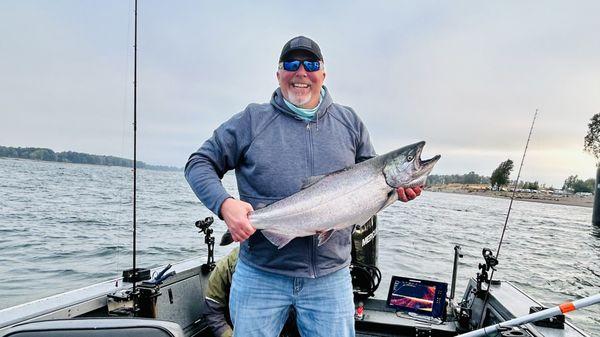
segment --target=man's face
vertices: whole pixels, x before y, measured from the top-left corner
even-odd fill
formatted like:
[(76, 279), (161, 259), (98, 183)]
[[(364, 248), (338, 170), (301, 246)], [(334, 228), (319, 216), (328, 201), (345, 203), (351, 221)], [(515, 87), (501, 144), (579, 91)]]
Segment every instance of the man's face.
[[(297, 71), (287, 71), (283, 69), (278, 69), (277, 73), (277, 77), (281, 91), (285, 99), (297, 106), (301, 108), (313, 108), (317, 106), (320, 98), (320, 92), (326, 75), (324, 70), (324, 66), (321, 61), (321, 68), (317, 71), (311, 72), (307, 72), (302, 64)], [(293, 51), (287, 56), (286, 61), (292, 61), (294, 60), (303, 61), (307, 60), (312, 61), (316, 59), (310, 52), (302, 51)]]

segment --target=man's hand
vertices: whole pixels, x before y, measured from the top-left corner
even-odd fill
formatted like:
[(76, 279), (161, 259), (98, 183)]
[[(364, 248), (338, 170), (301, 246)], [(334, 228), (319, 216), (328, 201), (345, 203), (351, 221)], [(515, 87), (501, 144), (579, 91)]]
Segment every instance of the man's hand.
[(239, 242), (243, 242), (257, 230), (250, 225), (249, 219), (248, 217), (249, 213), (253, 211), (253, 207), (248, 203), (231, 198), (227, 198), (221, 206), (221, 215), (225, 221), (234, 241)]
[(421, 194), (422, 189), (422, 185), (417, 187), (409, 188), (405, 188), (401, 187), (397, 189), (398, 199), (403, 202), (407, 202), (414, 199)]

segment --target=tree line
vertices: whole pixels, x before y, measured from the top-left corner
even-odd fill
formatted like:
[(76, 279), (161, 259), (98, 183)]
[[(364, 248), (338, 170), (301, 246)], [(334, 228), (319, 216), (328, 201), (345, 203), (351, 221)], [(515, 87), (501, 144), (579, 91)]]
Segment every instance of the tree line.
[[(133, 167), (133, 160), (129, 159), (112, 156), (98, 155), (70, 151), (60, 152), (55, 152), (49, 148), (19, 147), (8, 147), (0, 146), (0, 157), (18, 158), (35, 160), (59, 162), (70, 163), (98, 165), (110, 166)], [(173, 167), (147, 164), (141, 161), (136, 162), (138, 168), (154, 170), (172, 171), (181, 169)]]
[(595, 179), (591, 178), (585, 180), (579, 179), (577, 175), (572, 175), (567, 178), (564, 183), (562, 189), (572, 191), (575, 193), (583, 192), (588, 193), (594, 193), (595, 189)]
[(470, 173), (464, 174), (440, 175), (429, 175), (427, 179), (427, 185), (438, 185), (455, 183), (458, 184), (490, 184), (490, 177), (488, 177), (476, 174), (473, 170)]
[[(490, 186), (494, 190), (499, 190), (511, 183), (510, 174), (514, 167), (514, 163), (510, 158), (505, 161), (501, 162), (497, 168), (492, 173), (490, 177), (477, 174), (473, 171), (466, 174), (438, 175), (430, 175), (427, 180), (427, 185), (431, 186), (447, 184), (485, 184)], [(595, 189), (595, 179), (591, 178), (586, 180), (579, 179), (577, 175), (572, 175), (567, 178), (562, 186), (562, 190), (576, 193), (583, 192), (594, 193)], [(546, 189), (546, 185), (540, 185), (537, 180), (533, 182), (525, 181), (520, 181), (517, 186), (518, 189), (535, 190)]]

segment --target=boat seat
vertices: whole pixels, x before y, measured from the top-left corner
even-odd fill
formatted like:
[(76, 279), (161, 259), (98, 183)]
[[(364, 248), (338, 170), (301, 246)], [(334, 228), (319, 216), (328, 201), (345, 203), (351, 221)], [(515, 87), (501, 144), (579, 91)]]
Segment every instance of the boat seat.
[(181, 328), (178, 324), (171, 322), (152, 319), (130, 318), (88, 318), (86, 319), (75, 319), (42, 321), (26, 323), (14, 326), (0, 334), (3, 337), (88, 337), (183, 337), (184, 335)]

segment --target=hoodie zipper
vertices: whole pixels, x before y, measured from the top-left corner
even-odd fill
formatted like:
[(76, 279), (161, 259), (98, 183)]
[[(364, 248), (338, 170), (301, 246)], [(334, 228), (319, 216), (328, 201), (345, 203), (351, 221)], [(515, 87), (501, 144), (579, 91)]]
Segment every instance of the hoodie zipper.
[[(307, 139), (308, 143), (307, 150), (307, 161), (308, 177), (314, 176), (314, 155), (313, 138), (313, 134), (311, 126), (311, 122), (308, 122), (306, 126), (307, 132)], [(309, 242), (309, 250), (308, 248), (309, 256), (309, 277), (315, 278), (317, 273), (316, 270), (316, 248), (315, 237), (311, 235)]]

